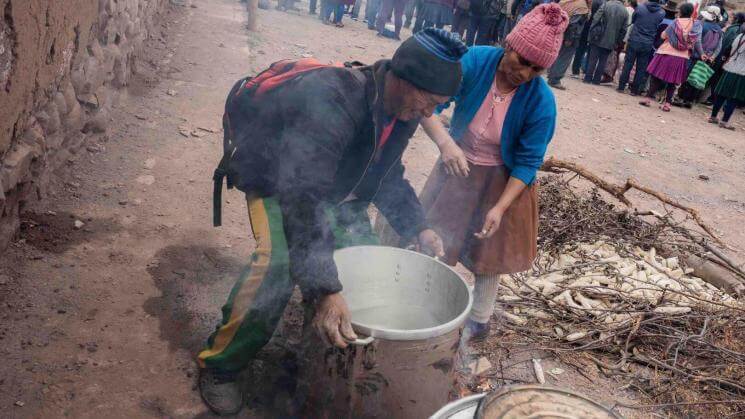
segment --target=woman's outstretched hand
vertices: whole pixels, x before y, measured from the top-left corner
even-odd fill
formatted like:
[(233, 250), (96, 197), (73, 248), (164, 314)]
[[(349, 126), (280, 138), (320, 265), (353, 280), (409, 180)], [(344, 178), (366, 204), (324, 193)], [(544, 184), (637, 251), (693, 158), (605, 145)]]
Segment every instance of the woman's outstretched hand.
[(486, 239), (492, 237), (496, 233), (499, 228), (502, 219), (504, 214), (504, 210), (497, 206), (494, 206), (486, 215), (483, 227), (480, 232), (475, 233), (475, 236), (479, 239)]

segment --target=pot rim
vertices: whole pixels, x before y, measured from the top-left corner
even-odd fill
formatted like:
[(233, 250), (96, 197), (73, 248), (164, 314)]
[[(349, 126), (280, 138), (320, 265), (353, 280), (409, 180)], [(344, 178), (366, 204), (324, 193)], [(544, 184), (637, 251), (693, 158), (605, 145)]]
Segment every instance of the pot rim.
[(441, 408), (428, 419), (447, 419), (465, 410), (470, 409), (474, 409), (474, 416), (479, 403), (488, 393), (480, 393), (468, 396), (452, 401)]
[(473, 302), (472, 288), (468, 284), (457, 272), (448, 265), (439, 260), (411, 250), (387, 246), (381, 246), (367, 245), (365, 246), (352, 246), (336, 250), (334, 254), (343, 253), (348, 249), (373, 248), (383, 248), (401, 253), (406, 253), (429, 259), (430, 262), (436, 263), (444, 267), (451, 272), (457, 278), (464, 288), (468, 296), (468, 301), (466, 306), (460, 314), (453, 319), (440, 325), (428, 328), (407, 330), (372, 327), (352, 321), (352, 325), (355, 332), (378, 339), (398, 341), (423, 340), (444, 335), (459, 328), (463, 324), (470, 313)]

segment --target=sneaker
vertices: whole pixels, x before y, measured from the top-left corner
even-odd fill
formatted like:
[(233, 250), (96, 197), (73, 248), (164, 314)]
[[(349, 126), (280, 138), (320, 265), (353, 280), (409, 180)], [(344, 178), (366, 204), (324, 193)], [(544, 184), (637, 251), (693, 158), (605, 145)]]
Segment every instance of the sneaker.
[(736, 128), (727, 122), (722, 121), (719, 123), (719, 127), (725, 129), (733, 131), (737, 130), (736, 129)]
[(489, 334), (490, 329), (488, 323), (480, 323), (473, 320), (469, 318), (466, 322), (464, 327), (463, 336), (466, 341), (475, 340), (482, 340), (486, 338)]
[(212, 411), (218, 415), (232, 415), (238, 413), (242, 408), (244, 404), (244, 397), (237, 379), (239, 374), (235, 372), (220, 371), (215, 369), (200, 369), (199, 386), (200, 394), (204, 402)]

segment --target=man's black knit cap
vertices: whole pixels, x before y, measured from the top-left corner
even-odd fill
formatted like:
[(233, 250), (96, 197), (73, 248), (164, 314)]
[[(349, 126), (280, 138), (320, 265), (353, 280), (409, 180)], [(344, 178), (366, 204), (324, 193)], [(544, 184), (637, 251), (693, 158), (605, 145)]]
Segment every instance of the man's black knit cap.
[(419, 32), (402, 43), (393, 56), (391, 63), (391, 69), (395, 75), (428, 92), (444, 96), (454, 96), (457, 92), (461, 83), (462, 73), (460, 58), (467, 52), (467, 48), (458, 36), (441, 29), (428, 28)]

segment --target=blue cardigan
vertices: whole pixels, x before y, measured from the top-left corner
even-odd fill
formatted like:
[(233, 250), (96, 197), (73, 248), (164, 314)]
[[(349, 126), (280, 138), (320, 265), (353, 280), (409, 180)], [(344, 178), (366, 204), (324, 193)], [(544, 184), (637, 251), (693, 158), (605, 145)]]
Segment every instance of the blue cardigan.
[[(537, 171), (542, 164), (547, 147), (554, 134), (557, 113), (555, 99), (549, 87), (542, 77), (538, 77), (518, 87), (507, 112), (501, 134), (501, 157), (511, 176), (521, 180), (529, 186), (535, 179)], [(458, 143), (486, 97), (493, 82), (498, 65), (505, 51), (501, 48), (486, 46), (471, 47), (461, 60), (463, 77), (460, 89), (454, 98), (455, 106), (450, 133)], [(439, 110), (447, 108), (448, 103)]]

